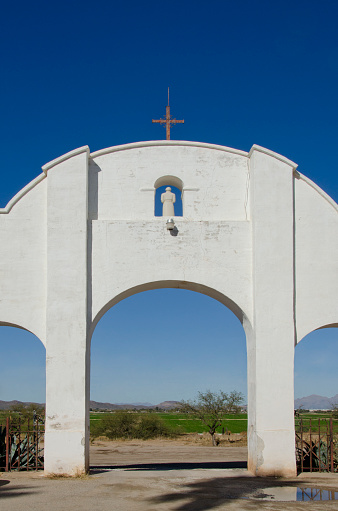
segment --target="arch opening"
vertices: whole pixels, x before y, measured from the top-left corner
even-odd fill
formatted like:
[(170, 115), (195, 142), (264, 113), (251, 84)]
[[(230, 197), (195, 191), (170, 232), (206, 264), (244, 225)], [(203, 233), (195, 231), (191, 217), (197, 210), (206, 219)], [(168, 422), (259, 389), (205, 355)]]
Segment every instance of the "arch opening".
[[(92, 406), (98, 403), (129, 404), (136, 407), (151, 403), (154, 410), (166, 401), (178, 401), (197, 397), (197, 393), (209, 389), (215, 392), (238, 390), (246, 396), (247, 383), (246, 360), (246, 342), (244, 329), (233, 312), (224, 306), (226, 299), (211, 299), (211, 289), (208, 294), (177, 286), (164, 289), (158, 284), (157, 288), (132, 290), (110, 303), (100, 314), (100, 321), (97, 320), (91, 348), (92, 357), (91, 366), (91, 392)], [(245, 413), (232, 430), (234, 434), (239, 427), (246, 437), (247, 422)], [(246, 447), (242, 448), (246, 459)]]
[(8, 323), (0, 322), (0, 340), (2, 365), (1, 370), (1, 401), (14, 401), (38, 403), (44, 405), (46, 400), (46, 350), (41, 340), (35, 335), (20, 325), (15, 325)]
[(303, 409), (330, 409), (333, 404), (332, 400), (334, 397), (338, 405), (338, 378), (337, 371), (338, 349), (338, 329), (336, 324), (324, 325), (308, 334), (299, 342), (295, 348), (295, 407), (297, 408), (302, 405)]

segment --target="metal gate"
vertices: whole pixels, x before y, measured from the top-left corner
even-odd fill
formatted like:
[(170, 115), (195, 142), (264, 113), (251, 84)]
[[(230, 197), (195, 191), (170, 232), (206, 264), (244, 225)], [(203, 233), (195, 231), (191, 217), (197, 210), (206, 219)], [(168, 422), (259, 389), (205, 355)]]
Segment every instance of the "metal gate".
[(301, 418), (295, 420), (296, 440), (296, 456), (297, 468), (299, 472), (337, 472), (337, 458), (336, 441), (338, 440), (336, 431), (338, 424), (331, 418), (327, 419), (323, 418), (313, 419), (305, 419)]
[(7, 418), (5, 424), (0, 425), (0, 471), (9, 471), (36, 470), (43, 469), (44, 465), (44, 419), (38, 415), (34, 415), (33, 419), (29, 419), (25, 420), (21, 418)]

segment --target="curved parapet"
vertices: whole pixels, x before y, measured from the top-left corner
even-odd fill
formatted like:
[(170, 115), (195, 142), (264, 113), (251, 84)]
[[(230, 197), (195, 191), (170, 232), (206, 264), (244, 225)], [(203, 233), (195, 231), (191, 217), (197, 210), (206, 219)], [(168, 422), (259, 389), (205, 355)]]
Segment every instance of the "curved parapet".
[(320, 328), (324, 325), (338, 324), (338, 214), (338, 205), (318, 186), (305, 176), (297, 173), (294, 185), (295, 193), (295, 303), (297, 339), (298, 342), (312, 331)]
[(326, 201), (338, 212), (338, 204), (323, 190), (314, 182), (310, 179), (304, 175), (296, 171), (295, 175), (296, 179), (302, 180), (303, 181), (309, 185), (314, 190)]
[(54, 167), (80, 154), (85, 153), (89, 156), (90, 152), (89, 147), (86, 145), (68, 152), (61, 156), (47, 163), (43, 166), (42, 165), (42, 169), (45, 175), (47, 175), (48, 171)]
[(153, 141), (146, 141), (130, 143), (117, 146), (113, 146), (96, 151), (90, 154), (92, 158), (98, 157), (115, 152), (137, 149), (148, 147), (187, 147), (204, 148), (222, 151), (239, 155), (244, 156), (248, 156), (247, 152), (232, 148), (220, 145), (199, 142), (189, 141), (171, 140), (167, 141), (163, 140), (157, 140)]
[(45, 174), (41, 174), (20, 191), (0, 212), (0, 323), (18, 325), (33, 333), (45, 344), (45, 314), (46, 306), (45, 302), (46, 284), (46, 222), (47, 180)]
[(16, 204), (29, 192), (34, 188), (43, 180), (47, 177), (44, 173), (42, 173), (34, 179), (29, 183), (14, 196), (7, 204), (4, 208), (0, 208), (0, 214), (8, 214), (11, 210), (15, 204)]

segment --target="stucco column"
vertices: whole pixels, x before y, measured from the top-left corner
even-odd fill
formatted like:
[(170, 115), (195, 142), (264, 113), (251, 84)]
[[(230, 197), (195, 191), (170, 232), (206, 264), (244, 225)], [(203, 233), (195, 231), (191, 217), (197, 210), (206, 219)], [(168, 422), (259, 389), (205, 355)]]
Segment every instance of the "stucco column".
[(295, 456), (294, 410), (294, 244), (293, 169), (296, 165), (285, 158), (255, 146), (250, 153), (250, 193), (252, 228), (253, 256), (252, 266), (253, 276), (253, 331), (248, 334), (248, 402), (249, 406), (248, 427), (248, 469), (256, 475), (267, 476), (292, 476), (296, 475)]
[(88, 147), (83, 147), (49, 164), (44, 169), (47, 173), (47, 301), (46, 334), (46, 422), (45, 449), (45, 473), (62, 473), (71, 474), (82, 473), (88, 469), (89, 457), (89, 418), (88, 413), (89, 385), (89, 352), (87, 348), (87, 248)]

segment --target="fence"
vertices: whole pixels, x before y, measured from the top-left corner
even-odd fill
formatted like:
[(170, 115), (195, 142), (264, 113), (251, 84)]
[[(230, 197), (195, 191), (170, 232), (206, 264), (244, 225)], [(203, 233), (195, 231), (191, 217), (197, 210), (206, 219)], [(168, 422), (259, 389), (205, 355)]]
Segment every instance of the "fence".
[(7, 418), (5, 424), (0, 425), (0, 471), (7, 471), (36, 470), (43, 469), (44, 463), (43, 453), (44, 449), (44, 421), (39, 415), (34, 415), (33, 419), (11, 418)]
[(296, 440), (296, 454), (297, 468), (299, 472), (337, 472), (337, 457), (336, 442), (338, 438), (338, 423), (331, 418), (305, 419), (300, 418), (295, 420)]

